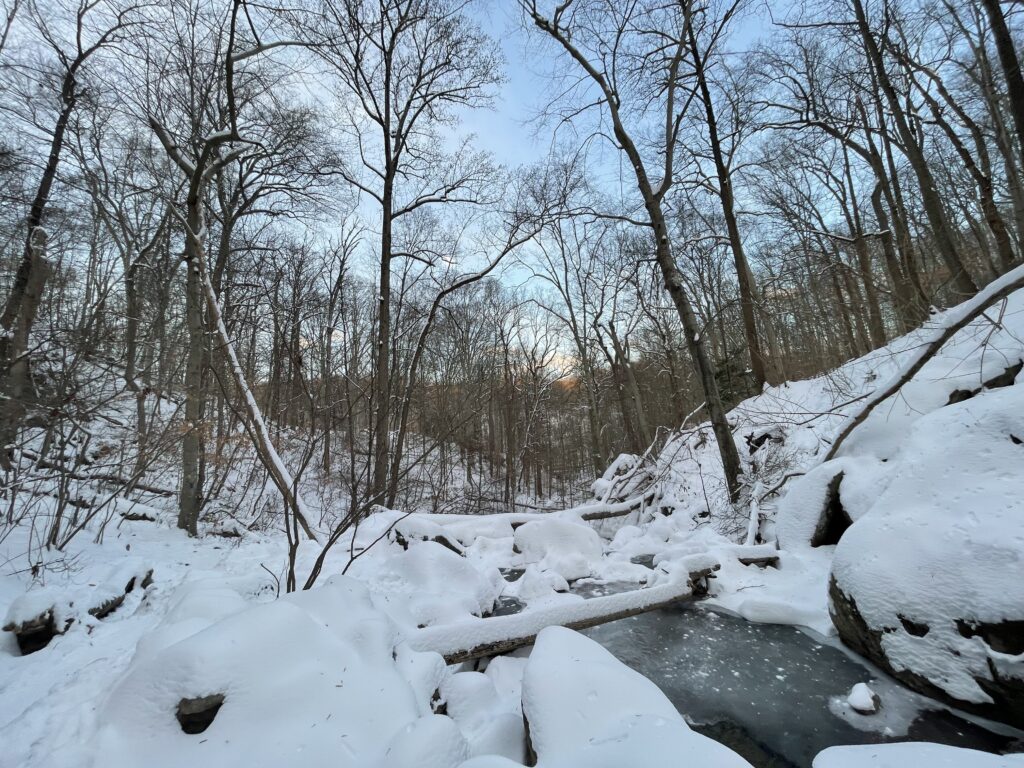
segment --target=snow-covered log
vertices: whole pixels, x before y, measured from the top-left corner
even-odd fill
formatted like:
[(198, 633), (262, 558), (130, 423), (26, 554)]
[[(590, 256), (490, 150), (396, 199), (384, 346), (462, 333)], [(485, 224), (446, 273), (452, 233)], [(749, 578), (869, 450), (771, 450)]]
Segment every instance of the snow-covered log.
[(569, 604), (561, 604), (513, 615), (493, 617), (476, 621), (430, 627), (419, 630), (407, 639), (414, 650), (438, 652), (450, 664), (502, 654), (532, 644), (541, 630), (550, 626), (560, 626), (579, 630), (697, 599), (703, 594), (706, 579), (712, 576), (713, 567), (692, 573), (687, 581), (673, 582)]

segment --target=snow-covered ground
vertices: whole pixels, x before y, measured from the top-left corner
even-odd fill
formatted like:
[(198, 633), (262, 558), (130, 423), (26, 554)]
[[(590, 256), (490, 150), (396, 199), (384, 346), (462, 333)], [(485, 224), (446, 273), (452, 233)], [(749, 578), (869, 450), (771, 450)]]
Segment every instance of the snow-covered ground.
[[(854, 597), (867, 628), (881, 633), (891, 668), (923, 676), (956, 700), (983, 701), (986, 674), (1020, 679), (1024, 652), (992, 640), (990, 627), (1024, 618), (1024, 472), (1024, 388), (1014, 366), (1024, 358), (1024, 296), (1018, 295), (961, 333), (897, 395), (874, 411), (831, 462), (821, 463), (844, 420), (913, 353), (929, 330), (905, 337), (826, 376), (772, 388), (732, 410), (735, 435), (747, 454), (749, 493), (740, 507), (730, 507), (708, 425), (684, 429), (651, 459), (623, 458), (596, 484), (594, 504), (562, 512), (479, 517), (378, 512), (334, 547), (313, 590), (280, 595), (287, 543), (274, 530), (189, 539), (173, 526), (173, 498), (146, 498), (147, 520), (111, 522), (99, 543), (82, 534), (35, 573), (23, 566), (33, 530), (14, 527), (0, 543), (0, 611), (12, 626), (51, 610), (59, 633), (44, 649), (22, 656), (11, 631), (0, 635), (0, 766), (268, 765), (505, 768), (537, 759), (542, 767), (656, 765), (665, 754), (695, 767), (748, 765), (741, 757), (692, 730), (659, 688), (578, 633), (545, 625), (585, 619), (599, 611), (626, 611), (688, 594), (691, 574), (715, 569), (707, 604), (755, 622), (798, 625), (836, 643), (828, 587)], [(951, 751), (945, 747), (885, 745), (824, 751), (816, 768), (907, 764), (1021, 766), (1023, 758)], [(481, 671), (445, 665), (442, 653), (540, 631), (536, 646), (494, 659)], [(871, 696), (858, 688), (831, 704), (835, 717), (858, 717)], [(201, 734), (184, 732), (178, 707), (215, 714)], [(637, 494), (654, 500), (625, 516), (588, 523), (582, 515), (628, 507)], [(612, 584), (636, 590), (590, 601), (568, 591), (572, 581), (577, 592)], [(516, 598), (527, 607), (518, 616), (487, 618), (499, 597)], [(296, 559), (300, 587), (319, 550), (304, 541)], [(122, 594), (128, 582), (135, 585), (114, 611), (99, 618), (88, 610)], [(982, 385), (1006, 374), (1010, 385), (982, 391)]]

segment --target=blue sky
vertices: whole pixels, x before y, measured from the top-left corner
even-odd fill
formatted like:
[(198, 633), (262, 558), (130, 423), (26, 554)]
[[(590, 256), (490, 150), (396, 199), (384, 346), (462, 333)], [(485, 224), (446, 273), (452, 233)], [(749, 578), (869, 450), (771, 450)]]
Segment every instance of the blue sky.
[(499, 162), (512, 166), (531, 162), (547, 152), (546, 139), (533, 136), (533, 128), (525, 124), (543, 104), (545, 81), (540, 75), (542, 68), (529, 65), (527, 58), (527, 48), (529, 37), (521, 25), (520, 12), (516, 3), (505, 0), (486, 0), (475, 7), (475, 14), (485, 31), (499, 41), (505, 58), (505, 82), (496, 97), (493, 109), (472, 110), (464, 116), (462, 131), (477, 134), (477, 146), (492, 153)]

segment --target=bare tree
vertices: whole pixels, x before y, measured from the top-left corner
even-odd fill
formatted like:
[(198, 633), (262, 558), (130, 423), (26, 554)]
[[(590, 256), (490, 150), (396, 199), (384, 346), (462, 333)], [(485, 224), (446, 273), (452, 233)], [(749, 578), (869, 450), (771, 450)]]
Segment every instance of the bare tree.
[(346, 180), (380, 206), (378, 302), (373, 397), (373, 466), (369, 495), (379, 503), (388, 497), (389, 475), (394, 458), (391, 444), (394, 386), (392, 366), (392, 270), (395, 259), (431, 260), (429, 256), (395, 248), (394, 233), (396, 222), (429, 206), (477, 202), (490, 174), (489, 163), (464, 147), (452, 155), (441, 151), (437, 129), (451, 122), (455, 109), (486, 105), (491, 89), (500, 79), (496, 47), (463, 12), (467, 4), (461, 0), (400, 0), (384, 3), (373, 0), (324, 0), (299, 13), (296, 23), (330, 67), (344, 91), (347, 115), (359, 162), (345, 174)]
[[(32, 389), (29, 359), (29, 338), (51, 269), (46, 253), (45, 217), (65, 145), (65, 138), (71, 118), (80, 101), (84, 68), (103, 49), (119, 44), (137, 22), (137, 6), (116, 7), (99, 0), (81, 0), (72, 8), (65, 8), (72, 16), (72, 30), (69, 36), (61, 26), (65, 20), (49, 6), (43, 8), (34, 2), (26, 8), (31, 23), (53, 57), (52, 67), (57, 95), (57, 110), (49, 134), (49, 151), (31, 202), (25, 224), (24, 245), (13, 283), (0, 316), (0, 395), (4, 396), (0, 410), (0, 467), (10, 469), (9, 447), (27, 409)], [(7, 38), (17, 10), (15, 5), (8, 13), (3, 40)]]
[[(740, 491), (741, 464), (727, 419), (701, 330), (684, 287), (683, 278), (674, 260), (665, 209), (665, 197), (671, 188), (680, 124), (692, 91), (682, 88), (681, 69), (686, 49), (686, 21), (680, 8), (637, 2), (623, 8), (610, 1), (564, 2), (556, 7), (550, 16), (542, 12), (536, 0), (522, 0), (521, 5), (536, 27), (555, 41), (599, 92), (595, 103), (611, 121), (615, 143), (631, 166), (647, 219), (643, 225), (652, 229), (655, 256), (669, 294), (678, 313), (690, 353), (699, 374), (711, 423), (718, 443), (730, 496), (735, 502)], [(632, 117), (641, 119), (647, 110), (661, 111), (662, 134), (659, 145), (661, 181), (653, 182), (642, 152), (626, 123)], [(632, 29), (642, 41), (649, 36), (657, 41), (646, 51), (636, 39), (623, 40)], [(637, 114), (625, 114), (626, 105), (632, 105)], [(649, 89), (655, 94), (647, 99), (644, 92)], [(637, 93), (628, 92), (630, 86), (637, 88)]]

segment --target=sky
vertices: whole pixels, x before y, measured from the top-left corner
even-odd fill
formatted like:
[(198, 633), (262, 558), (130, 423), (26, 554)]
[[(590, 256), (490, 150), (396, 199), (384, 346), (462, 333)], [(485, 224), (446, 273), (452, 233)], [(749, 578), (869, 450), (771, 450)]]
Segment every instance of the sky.
[(546, 84), (538, 67), (528, 63), (529, 34), (523, 29), (518, 4), (505, 0), (485, 0), (474, 7), (474, 14), (484, 30), (499, 42), (505, 58), (505, 81), (497, 94), (493, 108), (468, 111), (463, 120), (462, 131), (476, 134), (478, 147), (492, 153), (498, 161), (510, 167), (530, 162), (547, 153), (547, 143), (545, 137), (537, 137), (528, 122), (543, 105)]

